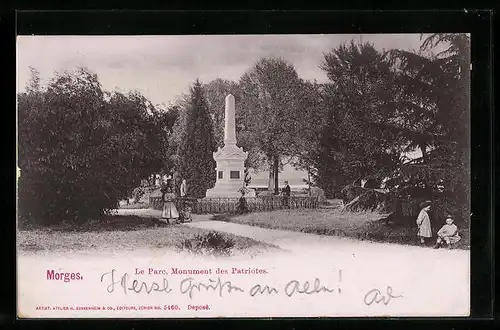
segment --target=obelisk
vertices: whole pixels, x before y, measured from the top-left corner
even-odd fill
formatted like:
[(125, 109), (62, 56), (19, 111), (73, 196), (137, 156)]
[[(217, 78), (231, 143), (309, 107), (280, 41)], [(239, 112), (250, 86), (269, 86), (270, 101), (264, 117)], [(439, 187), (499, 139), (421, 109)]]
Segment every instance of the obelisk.
[(233, 95), (230, 94), (225, 97), (225, 120), (224, 141), (224, 145), (236, 145), (235, 121), (235, 99)]
[[(216, 183), (213, 189), (207, 189), (206, 197), (237, 197), (241, 196), (240, 190), (244, 185), (244, 162), (249, 154), (237, 146), (235, 118), (235, 97), (230, 94), (225, 97), (225, 115), (224, 138), (224, 147), (217, 150), (213, 155), (216, 164), (216, 170), (214, 174), (216, 177)], [(256, 192), (248, 190), (251, 197)]]

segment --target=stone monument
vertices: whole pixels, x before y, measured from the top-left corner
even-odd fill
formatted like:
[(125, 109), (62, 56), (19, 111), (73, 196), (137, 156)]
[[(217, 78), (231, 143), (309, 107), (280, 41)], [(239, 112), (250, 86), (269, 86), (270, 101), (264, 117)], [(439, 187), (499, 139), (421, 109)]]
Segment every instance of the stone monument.
[[(242, 187), (244, 187), (244, 162), (248, 156), (248, 153), (243, 151), (243, 149), (237, 146), (235, 127), (235, 100), (233, 95), (229, 94), (225, 100), (225, 118), (224, 141), (224, 146), (212, 154), (216, 163), (216, 182), (214, 188), (207, 190), (206, 197), (240, 197)], [(252, 189), (246, 189), (246, 197), (254, 197), (256, 192)]]

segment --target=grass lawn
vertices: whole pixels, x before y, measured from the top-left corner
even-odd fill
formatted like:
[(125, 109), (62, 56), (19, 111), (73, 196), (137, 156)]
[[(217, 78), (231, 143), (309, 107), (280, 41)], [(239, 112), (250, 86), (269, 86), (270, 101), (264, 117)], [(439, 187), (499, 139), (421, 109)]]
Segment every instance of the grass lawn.
[[(193, 240), (197, 234), (202, 235), (209, 234), (209, 230), (188, 227), (181, 225), (165, 225), (156, 219), (133, 216), (109, 216), (102, 219), (89, 222), (78, 226), (67, 224), (63, 224), (46, 228), (33, 228), (17, 231), (17, 244), (20, 251), (26, 252), (49, 251), (65, 252), (76, 251), (105, 251), (110, 252), (146, 248), (177, 248), (186, 240)], [(234, 241), (232, 252), (239, 253), (258, 254), (279, 248), (249, 238), (228, 234), (222, 234), (225, 238)]]
[[(414, 245), (419, 245), (416, 235), (417, 230), (416, 227), (407, 227), (388, 224), (384, 219), (386, 215), (373, 212), (361, 212), (357, 213), (347, 212), (343, 212), (337, 209), (326, 209), (308, 210), (305, 209), (301, 210), (281, 210), (266, 212), (251, 213), (244, 215), (215, 215), (214, 220), (224, 221), (256, 226), (267, 228), (287, 230), (324, 235), (350, 237), (363, 240)], [(469, 249), (469, 229), (459, 228), (462, 239), (456, 244), (455, 248), (465, 249)], [(433, 229), (434, 233), (442, 226), (439, 224), (433, 224)], [(436, 242), (434, 237), (428, 245), (432, 245)]]

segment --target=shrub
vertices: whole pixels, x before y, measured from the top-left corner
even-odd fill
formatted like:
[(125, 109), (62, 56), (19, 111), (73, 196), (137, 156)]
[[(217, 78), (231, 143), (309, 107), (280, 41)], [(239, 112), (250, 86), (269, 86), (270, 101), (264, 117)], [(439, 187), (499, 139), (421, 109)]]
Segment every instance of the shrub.
[(138, 93), (123, 94), (118, 92), (109, 94), (102, 90), (97, 75), (81, 68), (78, 72), (57, 74), (45, 87), (40, 86), (37, 74), (33, 75), (30, 88), (25, 92), (18, 94), (18, 165), (22, 174), (19, 179), (19, 215), (27, 222), (46, 225), (58, 223), (66, 219), (80, 224), (91, 218), (97, 218), (116, 208), (117, 202), (127, 196), (131, 187), (137, 186), (142, 178), (163, 168), (170, 150), (163, 130), (170, 119), (153, 107), (148, 100)]
[(319, 204), (320, 203), (324, 203), (326, 199), (324, 190), (318, 187), (311, 187), (311, 196), (314, 197), (318, 197)]
[(177, 246), (178, 250), (185, 251), (196, 254), (206, 254), (218, 256), (229, 256), (231, 253), (231, 251), (235, 244), (234, 240), (222, 233), (214, 231), (204, 234), (196, 234), (194, 238), (184, 240)]
[(392, 208), (391, 201), (390, 197), (386, 194), (375, 190), (365, 189), (360, 195), (356, 197), (345, 206), (345, 210), (354, 212), (361, 211), (370, 211), (389, 212)]

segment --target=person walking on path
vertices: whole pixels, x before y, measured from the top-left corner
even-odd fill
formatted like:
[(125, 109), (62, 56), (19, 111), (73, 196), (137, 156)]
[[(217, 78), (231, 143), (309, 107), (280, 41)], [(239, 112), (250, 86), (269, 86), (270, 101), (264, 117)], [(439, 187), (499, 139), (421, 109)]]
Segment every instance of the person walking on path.
[(420, 239), (420, 243), (423, 244), (425, 243), (425, 240), (432, 237), (432, 232), (430, 218), (428, 212), (430, 211), (431, 207), (431, 203), (430, 201), (426, 201), (421, 204), (421, 210), (417, 218), (416, 223), (418, 227), (418, 231), (417, 235)]
[(170, 219), (178, 221), (179, 217), (178, 211), (175, 205), (175, 194), (173, 189), (171, 180), (167, 180), (166, 187), (161, 189), (162, 194), (163, 208), (161, 219), (166, 219), (167, 223), (171, 223), (169, 221)]

